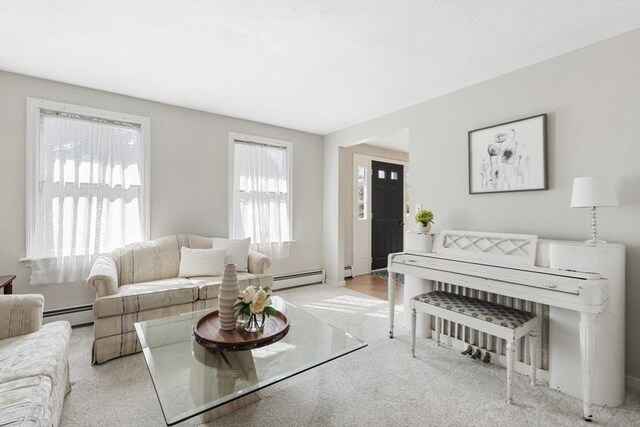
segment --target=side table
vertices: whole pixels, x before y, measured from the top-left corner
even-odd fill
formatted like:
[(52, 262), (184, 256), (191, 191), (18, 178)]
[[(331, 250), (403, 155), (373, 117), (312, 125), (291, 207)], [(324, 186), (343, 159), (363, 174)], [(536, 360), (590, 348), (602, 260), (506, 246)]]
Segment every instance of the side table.
[(14, 275), (9, 275), (5, 276), (0, 276), (0, 289), (3, 289), (5, 295), (6, 294), (12, 294), (13, 280), (17, 277)]

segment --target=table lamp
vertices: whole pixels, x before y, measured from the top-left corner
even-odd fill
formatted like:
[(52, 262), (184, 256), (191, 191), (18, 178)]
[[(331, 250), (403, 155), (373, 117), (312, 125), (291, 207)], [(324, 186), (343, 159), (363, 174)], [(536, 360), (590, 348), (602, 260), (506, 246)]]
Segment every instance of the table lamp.
[(582, 207), (587, 207), (591, 208), (591, 239), (586, 241), (589, 245), (596, 245), (605, 243), (607, 242), (597, 239), (596, 207), (618, 206), (619, 202), (614, 188), (613, 181), (607, 177), (580, 177), (574, 179), (571, 203), (571, 208)]

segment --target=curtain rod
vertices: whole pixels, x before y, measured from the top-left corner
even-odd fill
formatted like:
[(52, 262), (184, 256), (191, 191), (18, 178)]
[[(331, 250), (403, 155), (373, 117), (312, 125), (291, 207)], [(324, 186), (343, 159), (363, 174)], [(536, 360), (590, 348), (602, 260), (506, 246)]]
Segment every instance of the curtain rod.
[(286, 150), (286, 147), (279, 145), (265, 143), (246, 140), (234, 139), (234, 142), (249, 145), (255, 145)]
[(41, 109), (41, 114), (47, 115), (58, 116), (62, 117), (67, 118), (90, 121), (100, 123), (116, 125), (133, 128), (140, 129), (141, 125), (138, 123), (125, 122), (113, 120), (105, 119), (97, 117), (82, 115), (78, 114), (74, 114), (58, 111), (45, 109)]

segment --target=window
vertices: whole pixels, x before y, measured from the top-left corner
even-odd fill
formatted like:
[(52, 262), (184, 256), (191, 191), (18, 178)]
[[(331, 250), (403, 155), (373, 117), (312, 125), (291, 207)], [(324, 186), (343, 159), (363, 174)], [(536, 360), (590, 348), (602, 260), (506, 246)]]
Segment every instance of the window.
[(292, 241), (291, 220), (292, 206), (291, 170), (292, 148), (291, 143), (250, 136), (231, 133), (229, 150), (231, 170), (233, 174), (231, 191), (230, 234), (232, 238), (243, 238), (250, 237), (254, 248), (275, 257), (284, 257), (288, 255), (285, 243)]
[(405, 213), (408, 218), (410, 215), (410, 201), (409, 194), (410, 187), (409, 182), (409, 172), (406, 172), (405, 179), (405, 193), (406, 207), (406, 211)]
[(378, 178), (381, 179), (386, 179), (386, 171), (384, 170), (378, 170)]
[(86, 279), (95, 258), (99, 255), (131, 242), (145, 240), (148, 235), (148, 166), (144, 163), (148, 147), (148, 118), (127, 115), (54, 102), (27, 98), (27, 132), (28, 150), (27, 154), (28, 218), (27, 253), (32, 269), (31, 284), (60, 283)]
[(393, 172), (393, 170), (390, 174), (390, 179), (393, 180), (398, 180), (398, 176), (397, 172)]
[(367, 220), (367, 183), (366, 168), (362, 166), (358, 166), (357, 169), (357, 210), (357, 216), (358, 220)]

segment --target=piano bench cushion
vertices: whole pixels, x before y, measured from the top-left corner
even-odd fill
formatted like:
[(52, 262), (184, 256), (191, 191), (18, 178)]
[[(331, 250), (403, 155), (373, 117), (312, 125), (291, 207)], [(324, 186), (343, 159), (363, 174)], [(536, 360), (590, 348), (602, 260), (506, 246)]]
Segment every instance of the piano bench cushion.
[(507, 328), (516, 329), (534, 318), (535, 314), (504, 306), (487, 301), (447, 292), (441, 291), (435, 291), (423, 294), (413, 297), (414, 300), (472, 317)]

